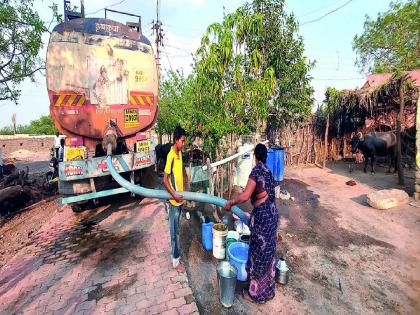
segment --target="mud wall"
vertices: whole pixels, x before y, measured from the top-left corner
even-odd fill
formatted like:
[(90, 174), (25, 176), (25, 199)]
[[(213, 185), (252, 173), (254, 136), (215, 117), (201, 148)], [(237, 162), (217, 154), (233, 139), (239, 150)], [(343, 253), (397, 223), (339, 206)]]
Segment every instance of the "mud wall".
[(0, 147), (2, 151), (3, 158), (9, 158), (10, 154), (21, 149), (41, 154), (50, 152), (50, 148), (54, 146), (54, 136), (45, 135), (39, 136), (24, 135), (20, 135), (8, 136), (0, 135)]

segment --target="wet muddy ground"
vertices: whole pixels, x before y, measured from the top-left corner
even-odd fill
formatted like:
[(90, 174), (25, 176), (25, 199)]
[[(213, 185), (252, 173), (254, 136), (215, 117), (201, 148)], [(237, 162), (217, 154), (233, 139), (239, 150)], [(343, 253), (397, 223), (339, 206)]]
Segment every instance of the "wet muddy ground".
[(42, 217), (38, 212), (30, 211), (20, 214), (27, 219), (19, 224), (16, 216), (2, 227), (23, 231), (27, 222), (37, 215), (45, 221), (39, 229), (31, 234), (31, 240), (0, 268), (0, 314), (157, 314), (167, 312), (171, 314), (198, 314), (194, 298), (189, 288), (186, 273), (173, 270), (170, 255), (169, 228), (163, 204), (157, 200), (148, 199), (135, 200), (127, 194), (103, 199), (100, 205), (82, 213), (74, 214), (69, 207), (58, 207), (46, 217)]
[(243, 300), (238, 287), (234, 306), (230, 309), (224, 309), (219, 302), (215, 267), (217, 263), (211, 252), (205, 252), (201, 245), (201, 230), (199, 218), (193, 215), (189, 221), (183, 220), (181, 235), (183, 256), (187, 266), (187, 273), (201, 314), (273, 314), (277, 313), (294, 314), (308, 313), (313, 314), (415, 314), (420, 312), (420, 249), (417, 244), (420, 237), (420, 208), (407, 206), (384, 211), (375, 210), (366, 205), (365, 195), (374, 189), (358, 180), (353, 188), (344, 184), (349, 178), (331, 168), (326, 170), (315, 168), (306, 169), (289, 169), (283, 185), (296, 200), (276, 200), (281, 215), (279, 229), (283, 239), (277, 245), (277, 255), (286, 259), (291, 271), (289, 283), (285, 286), (276, 285), (276, 298), (261, 307)]

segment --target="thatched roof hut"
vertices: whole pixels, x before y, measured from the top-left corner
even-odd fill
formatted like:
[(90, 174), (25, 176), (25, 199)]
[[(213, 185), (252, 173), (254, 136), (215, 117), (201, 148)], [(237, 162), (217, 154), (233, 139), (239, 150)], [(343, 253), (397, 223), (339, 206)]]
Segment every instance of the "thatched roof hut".
[[(332, 124), (332, 137), (341, 137), (346, 134), (358, 131), (375, 131), (395, 130), (400, 104), (399, 90), (401, 82), (401, 78), (394, 78), (390, 73), (369, 75), (365, 83), (360, 89), (340, 91), (339, 103), (332, 110), (330, 117)], [(416, 122), (416, 106), (419, 95), (420, 87), (420, 70), (406, 72), (405, 89), (405, 99), (404, 120), (402, 126), (403, 130), (407, 130), (414, 127)]]

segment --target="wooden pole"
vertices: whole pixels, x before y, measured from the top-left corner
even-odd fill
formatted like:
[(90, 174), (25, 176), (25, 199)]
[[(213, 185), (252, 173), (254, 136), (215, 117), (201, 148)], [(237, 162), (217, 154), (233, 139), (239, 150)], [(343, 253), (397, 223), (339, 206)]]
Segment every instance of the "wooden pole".
[(327, 115), (326, 125), (324, 141), (324, 148), (323, 161), (322, 168), (325, 168), (326, 164), (327, 155), (328, 147), (328, 139), (329, 121), (329, 112)]
[(306, 146), (306, 157), (305, 164), (309, 164), (308, 163), (310, 156), (309, 146), (310, 138), (310, 130), (309, 123), (306, 128), (307, 129)]
[(404, 117), (404, 102), (405, 104), (404, 95), (404, 78), (405, 77), (401, 78), (399, 90), (400, 106), (397, 122), (397, 156), (398, 178), (398, 184), (403, 186), (405, 184), (403, 167), (402, 164), (401, 141), (401, 127)]

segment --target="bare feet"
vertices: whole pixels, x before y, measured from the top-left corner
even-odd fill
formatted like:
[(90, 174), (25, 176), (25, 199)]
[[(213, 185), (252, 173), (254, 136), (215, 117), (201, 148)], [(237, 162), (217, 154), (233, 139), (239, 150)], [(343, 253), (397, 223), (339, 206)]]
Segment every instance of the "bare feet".
[(250, 295), (248, 290), (243, 290), (242, 293), (242, 297), (247, 301), (253, 303), (257, 303)]
[(176, 268), (175, 266), (175, 270), (179, 273), (184, 273), (186, 271), (185, 267), (183, 263), (179, 263), (179, 264)]

